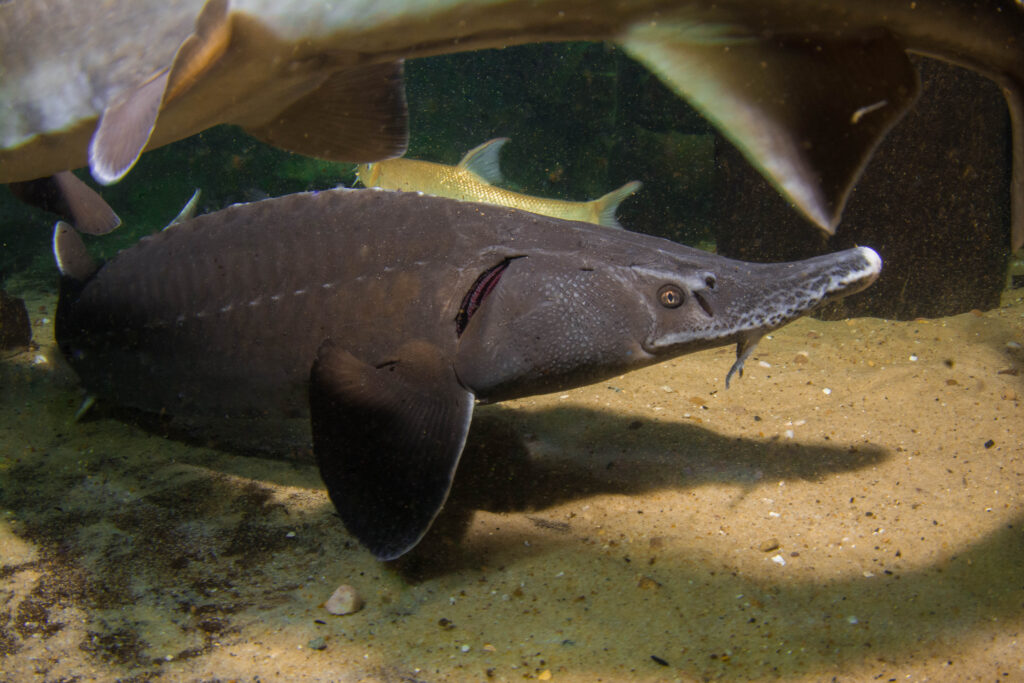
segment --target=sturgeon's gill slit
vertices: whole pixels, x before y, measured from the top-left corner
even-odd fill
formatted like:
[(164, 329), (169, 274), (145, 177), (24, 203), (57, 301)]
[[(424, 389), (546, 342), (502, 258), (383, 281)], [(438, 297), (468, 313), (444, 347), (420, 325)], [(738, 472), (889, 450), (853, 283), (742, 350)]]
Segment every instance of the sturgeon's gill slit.
[(461, 336), (472, 317), (489, 294), (493, 291), (514, 256), (505, 259), (496, 265), (483, 272), (475, 281), (462, 300), (455, 320), (457, 336)]
[(694, 298), (696, 299), (700, 306), (709, 317), (714, 317), (714, 314), (710, 304), (704, 296), (698, 291), (693, 293)]

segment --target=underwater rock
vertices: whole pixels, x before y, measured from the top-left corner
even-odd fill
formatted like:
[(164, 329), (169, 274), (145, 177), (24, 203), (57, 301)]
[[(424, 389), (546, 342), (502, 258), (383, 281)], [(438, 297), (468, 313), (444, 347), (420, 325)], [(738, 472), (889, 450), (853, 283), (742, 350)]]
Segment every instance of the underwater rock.
[(4, 350), (27, 346), (31, 340), (31, 328), (27, 309), (23, 300), (0, 290), (0, 350)]
[(350, 585), (345, 584), (338, 587), (330, 597), (325, 604), (325, 609), (330, 613), (334, 615), (345, 615), (357, 612), (364, 606), (364, 601), (355, 588)]
[(921, 100), (882, 142), (850, 197), (835, 236), (830, 239), (796, 212), (731, 145), (719, 145), (715, 209), (718, 252), (726, 257), (757, 261), (784, 261), (810, 257), (856, 244), (873, 247), (885, 261), (885, 273), (868, 293), (832, 304), (815, 316), (831, 319), (866, 316), (900, 319), (949, 316), (974, 309), (987, 310), (997, 307), (1006, 282), (1010, 232), (1010, 132), (1008, 112), (999, 88), (976, 73), (933, 60), (920, 59)]

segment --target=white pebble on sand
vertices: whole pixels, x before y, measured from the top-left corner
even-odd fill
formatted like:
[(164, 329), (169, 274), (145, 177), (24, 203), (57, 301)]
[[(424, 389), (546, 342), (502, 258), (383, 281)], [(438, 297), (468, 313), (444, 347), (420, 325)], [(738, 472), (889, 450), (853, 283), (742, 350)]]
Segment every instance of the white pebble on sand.
[(357, 612), (364, 606), (364, 601), (354, 587), (346, 584), (338, 587), (324, 605), (326, 610), (330, 613), (336, 615), (345, 615)]

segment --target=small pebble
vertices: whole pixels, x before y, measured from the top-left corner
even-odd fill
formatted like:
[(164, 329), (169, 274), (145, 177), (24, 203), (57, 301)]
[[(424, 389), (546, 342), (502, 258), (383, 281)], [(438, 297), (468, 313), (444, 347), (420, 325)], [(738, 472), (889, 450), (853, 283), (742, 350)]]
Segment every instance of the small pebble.
[(822, 391), (825, 395), (829, 395), (833, 392), (832, 391), (831, 389), (826, 387), (827, 388), (823, 388)]
[(307, 644), (307, 648), (315, 650), (323, 650), (327, 648), (326, 642), (324, 637), (318, 637), (311, 639)]
[(786, 566), (786, 561), (781, 555), (777, 554), (771, 558), (773, 562), (781, 566)]
[(763, 552), (770, 552), (776, 550), (781, 546), (777, 538), (771, 538), (761, 543), (759, 549)]
[(328, 612), (335, 615), (345, 615), (357, 612), (364, 606), (364, 601), (354, 587), (346, 584), (339, 586), (325, 603), (325, 607)]
[(660, 588), (661, 584), (657, 581), (647, 576), (642, 576), (638, 581), (638, 587), (645, 590)]

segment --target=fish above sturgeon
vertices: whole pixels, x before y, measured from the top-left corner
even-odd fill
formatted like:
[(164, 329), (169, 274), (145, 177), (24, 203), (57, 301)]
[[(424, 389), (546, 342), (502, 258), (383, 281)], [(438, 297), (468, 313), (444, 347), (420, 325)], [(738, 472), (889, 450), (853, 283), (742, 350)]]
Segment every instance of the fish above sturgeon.
[(882, 262), (872, 249), (861, 247), (796, 262), (759, 264), (736, 261), (651, 236), (482, 204), (391, 191), (337, 189), (242, 204), (179, 223), (123, 251), (101, 267), (92, 262), (76, 231), (58, 222), (53, 245), (63, 275), (55, 328), (59, 346), (87, 390), (100, 398), (147, 411), (186, 416), (310, 415), (314, 452), (329, 494), (347, 529), (380, 559), (395, 559), (419, 542), (444, 503), (465, 442), (475, 401), (493, 402), (584, 385), (698, 350), (736, 343), (738, 371), (760, 337), (830, 300), (862, 290), (877, 278)]
[(417, 192), (460, 200), (481, 202), (514, 208), (562, 219), (583, 221), (618, 228), (622, 227), (617, 221), (616, 212), (620, 203), (642, 187), (640, 181), (632, 181), (595, 200), (582, 202), (551, 199), (523, 194), (497, 187), (491, 183), (503, 183), (498, 157), (508, 138), (496, 138), (480, 145), (469, 151), (456, 166), (404, 158), (358, 165), (357, 178), (366, 187)]
[(337, 161), (368, 162), (402, 155), (407, 145), (407, 114), (400, 66), (403, 59), (538, 42), (591, 40), (614, 41), (703, 113), (798, 210), (824, 230), (834, 232), (851, 189), (881, 139), (912, 105), (919, 88), (908, 51), (978, 70), (1001, 86), (1010, 108), (1013, 133), (1012, 248), (1024, 243), (1024, 4), (1017, 0), (636, 0), (626, 2), (581, 0), (378, 0), (374, 2), (298, 2), (288, 0), (14, 0), (0, 4), (0, 183), (31, 180), (88, 164), (96, 181), (109, 184), (123, 177), (141, 153), (222, 123), (238, 124), (262, 140), (291, 151)]

